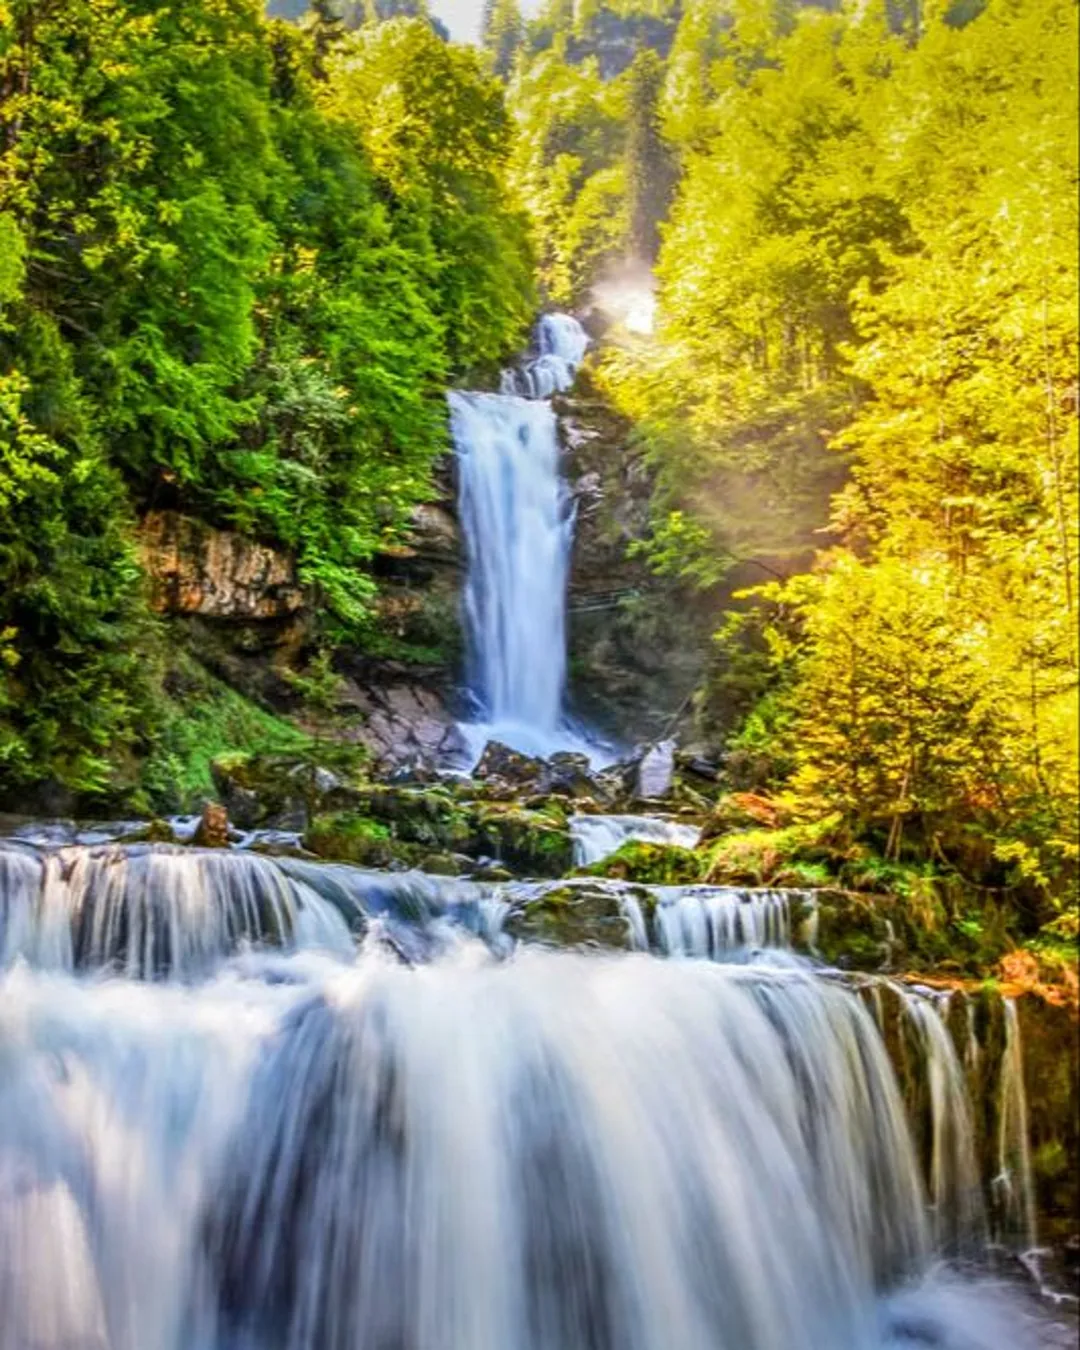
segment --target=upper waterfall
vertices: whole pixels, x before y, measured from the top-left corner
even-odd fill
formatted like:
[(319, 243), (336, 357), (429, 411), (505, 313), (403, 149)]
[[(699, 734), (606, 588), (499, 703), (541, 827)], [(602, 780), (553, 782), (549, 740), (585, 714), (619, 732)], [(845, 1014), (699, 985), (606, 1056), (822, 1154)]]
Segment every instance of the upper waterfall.
[(528, 753), (549, 754), (559, 749), (584, 748), (565, 723), (564, 702), (566, 675), (566, 591), (573, 532), (573, 505), (560, 474), (557, 423), (549, 397), (570, 387), (589, 341), (579, 322), (567, 314), (547, 314), (538, 323), (534, 354), (503, 376), (501, 393), (452, 392), (449, 398), (459, 480), (459, 511), (466, 547), (465, 615), (469, 657), (469, 686), (477, 707), (477, 742), (492, 736)]

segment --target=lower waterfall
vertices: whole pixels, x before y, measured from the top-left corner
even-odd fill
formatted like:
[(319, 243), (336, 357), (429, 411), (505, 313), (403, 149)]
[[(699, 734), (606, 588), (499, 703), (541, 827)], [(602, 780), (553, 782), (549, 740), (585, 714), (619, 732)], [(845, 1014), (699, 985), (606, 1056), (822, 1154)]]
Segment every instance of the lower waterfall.
[[(656, 887), (652, 924), (671, 960), (640, 952), (589, 954), (500, 945), (501, 918), (515, 902), (515, 889), (255, 856), (149, 847), (41, 850), (8, 844), (0, 857), (0, 1350), (739, 1350), (1010, 1350), (1062, 1344), (1038, 1307), (1005, 1284), (934, 1274), (936, 1257), (980, 1242), (983, 1230), (963, 1073), (935, 1001), (880, 981), (854, 986), (785, 951), (791, 894)], [(929, 1124), (918, 1131), (886, 1049), (893, 1001), (921, 1057)], [(1022, 1096), (1003, 1116), (1002, 1158), (1023, 1120)]]

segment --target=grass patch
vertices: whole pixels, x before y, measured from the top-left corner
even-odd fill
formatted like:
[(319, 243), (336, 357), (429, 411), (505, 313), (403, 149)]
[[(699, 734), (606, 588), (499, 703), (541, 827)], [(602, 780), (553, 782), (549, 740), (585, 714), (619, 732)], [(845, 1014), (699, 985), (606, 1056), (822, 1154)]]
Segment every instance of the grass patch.
[(166, 699), (154, 749), (142, 766), (141, 783), (148, 807), (157, 811), (180, 811), (196, 807), (202, 801), (215, 795), (210, 766), (215, 759), (232, 754), (307, 753), (312, 748), (312, 738), (284, 719), (264, 709), (213, 676), (189, 656), (181, 656), (178, 662), (173, 683), (178, 692)]

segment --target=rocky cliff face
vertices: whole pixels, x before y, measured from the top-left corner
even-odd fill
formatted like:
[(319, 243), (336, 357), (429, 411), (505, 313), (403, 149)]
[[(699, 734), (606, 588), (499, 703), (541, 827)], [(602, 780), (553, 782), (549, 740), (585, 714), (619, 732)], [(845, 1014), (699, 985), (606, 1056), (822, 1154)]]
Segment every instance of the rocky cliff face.
[(583, 377), (573, 397), (562, 398), (557, 405), (565, 451), (564, 470), (576, 503), (576, 524), (569, 597), (569, 657), (572, 699), (585, 716), (627, 741), (656, 740), (684, 722), (691, 693), (701, 678), (716, 617), (707, 599), (652, 574), (632, 549), (648, 535), (653, 478), (642, 446), (635, 441), (633, 427), (599, 397)]
[(304, 605), (304, 593), (298, 581), (292, 559), (236, 533), (215, 529), (199, 521), (170, 510), (148, 513), (140, 529), (141, 556), (151, 584), (151, 604), (163, 615), (191, 615), (238, 620), (282, 620), (298, 614)]

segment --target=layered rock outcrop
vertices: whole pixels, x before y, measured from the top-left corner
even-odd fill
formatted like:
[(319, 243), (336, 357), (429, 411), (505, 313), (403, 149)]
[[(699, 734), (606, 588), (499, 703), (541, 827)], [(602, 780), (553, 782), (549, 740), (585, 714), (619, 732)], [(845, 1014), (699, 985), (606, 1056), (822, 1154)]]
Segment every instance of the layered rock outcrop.
[(140, 554), (150, 582), (151, 605), (160, 613), (246, 621), (279, 620), (294, 616), (304, 607), (305, 599), (292, 558), (239, 534), (214, 528), (196, 519), (171, 511), (156, 511), (145, 516), (140, 529)]

